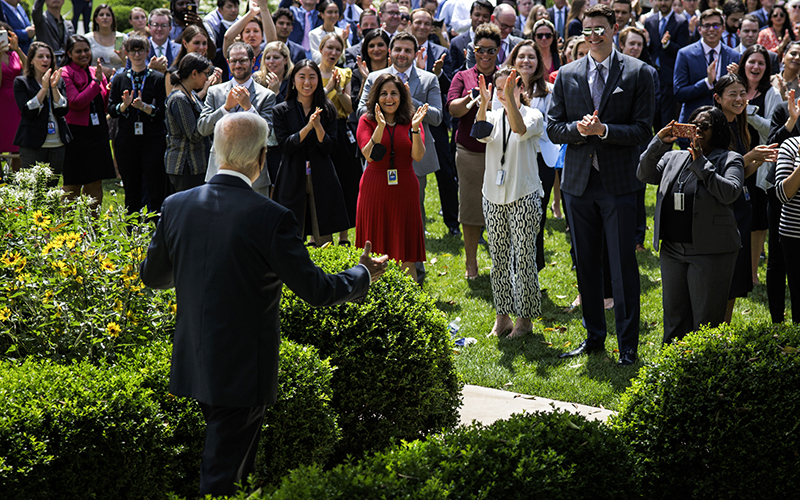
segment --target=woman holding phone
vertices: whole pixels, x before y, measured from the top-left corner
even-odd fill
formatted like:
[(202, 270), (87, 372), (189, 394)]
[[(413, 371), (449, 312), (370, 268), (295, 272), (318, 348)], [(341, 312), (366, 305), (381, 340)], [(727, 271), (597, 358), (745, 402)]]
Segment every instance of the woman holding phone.
[(724, 322), (729, 289), (741, 243), (733, 206), (741, 193), (744, 180), (744, 160), (740, 154), (729, 150), (731, 134), (724, 112), (710, 106), (703, 106), (693, 112), (689, 120), (696, 132), (689, 150), (672, 150), (677, 137), (673, 133), (674, 120), (656, 134), (641, 157), (636, 175), (641, 181), (658, 186), (655, 214), (653, 245), (656, 250), (660, 250), (664, 328), (663, 341), (665, 345), (704, 325), (716, 326)]
[[(18, 153), (19, 149), (14, 140), (20, 123), (21, 115), (15, 104), (14, 83), (16, 78), (20, 75), (27, 58), (20, 50), (17, 36), (11, 27), (4, 22), (0, 22), (0, 33), (6, 33), (0, 40), (0, 109), (4, 110), (3, 118), (0, 122), (0, 153)], [(13, 171), (17, 171), (20, 167), (20, 158), (13, 158), (10, 162)]]
[(123, 33), (116, 31), (116, 19), (112, 8), (107, 4), (102, 4), (95, 8), (92, 20), (93, 31), (86, 34), (86, 38), (90, 43), (94, 61), (92, 65), (95, 66), (98, 59), (102, 66), (104, 75), (109, 82), (116, 71), (126, 65), (120, 54), (125, 37)]

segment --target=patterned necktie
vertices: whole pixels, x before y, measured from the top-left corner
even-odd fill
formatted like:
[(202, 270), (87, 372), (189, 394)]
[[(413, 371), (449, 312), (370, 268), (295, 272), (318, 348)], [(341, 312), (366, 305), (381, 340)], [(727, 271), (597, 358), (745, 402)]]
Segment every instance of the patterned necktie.
[(408, 77), (405, 72), (398, 72), (397, 75), (401, 80), (404, 84), (407, 83), (408, 79)]
[(498, 65), (502, 64), (505, 59), (505, 56), (504, 45), (502, 41), (501, 42), (498, 53), (497, 54), (497, 65)]
[[(602, 65), (595, 62), (596, 71), (596, 75), (592, 84), (592, 98), (595, 109), (599, 112), (599, 109), (602, 98), (605, 85), (605, 80), (604, 73), (605, 67)], [(597, 158), (596, 150), (595, 153), (592, 157), (593, 168), (599, 171), (599, 164)]]
[(311, 50), (310, 49), (309, 33), (311, 30), (311, 12), (307, 11), (305, 12), (304, 33), (302, 43), (303, 48), (307, 51)]
[(161, 57), (163, 54), (163, 47), (159, 46), (156, 47), (157, 53), (157, 57)]
[(556, 12), (556, 29), (559, 35), (563, 38), (564, 38), (564, 27), (563, 12), (564, 11), (560, 10)]

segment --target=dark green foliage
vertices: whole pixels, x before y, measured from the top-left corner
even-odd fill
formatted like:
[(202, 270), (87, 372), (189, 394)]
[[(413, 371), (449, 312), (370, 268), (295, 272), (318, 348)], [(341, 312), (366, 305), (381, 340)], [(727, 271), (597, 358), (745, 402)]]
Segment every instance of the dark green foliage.
[(318, 467), (307, 467), (292, 471), (276, 492), (264, 494), (261, 498), (273, 500), (323, 500), (365, 498), (398, 499), (500, 499), (507, 500), (541, 498), (550, 500), (587, 498), (596, 499), (613, 499), (631, 497), (632, 487), (630, 452), (608, 427), (598, 422), (590, 422), (579, 416), (557, 411), (552, 413), (522, 414), (489, 426), (477, 424), (430, 438), (426, 441), (416, 441), (353, 463), (343, 464), (323, 473)]
[[(452, 346), (443, 315), (436, 308), (433, 300), (396, 266), (391, 266), (382, 279), (372, 285), (365, 299), (358, 303), (350, 303), (324, 308), (313, 308), (285, 287), (281, 304), (282, 335), (301, 344), (312, 344), (318, 348), (322, 357), (329, 357), (335, 369), (332, 382), (334, 407), (344, 434), (336, 453), (337, 460), (341, 460), (348, 454), (360, 457), (364, 452), (377, 451), (401, 440), (412, 440), (455, 426), (458, 421), (459, 394), (462, 386), (453, 366)], [(358, 262), (359, 249), (330, 248), (310, 252), (314, 261), (327, 272), (340, 272)]]
[[(160, 0), (110, 0), (107, 2), (111, 7), (114, 12), (117, 26), (117, 31), (126, 32), (132, 29), (129, 19), (129, 15), (132, 8), (137, 6), (142, 8), (148, 13), (157, 8), (169, 8), (169, 2)], [(98, 4), (95, 4), (94, 7), (95, 9)]]
[[(167, 393), (171, 347), (168, 342), (157, 342), (112, 366), (102, 363), (98, 366), (84, 361), (65, 366), (47, 360), (9, 361), (0, 362), (0, 491), (3, 500), (71, 498), (165, 498), (170, 491), (192, 499), (196, 494), (199, 482), (199, 464), (203, 443), (205, 425), (197, 402), (186, 398), (178, 398)], [(321, 361), (314, 348), (282, 342), (279, 402), (267, 413), (259, 458), (259, 479), (274, 481), (293, 467), (327, 459), (338, 436), (335, 418), (329, 404), (331, 371), (327, 361)]]
[(635, 454), (636, 470), (641, 479), (641, 490), (646, 498), (699, 498), (703, 499), (780, 498), (797, 498), (800, 490), (800, 463), (798, 435), (800, 400), (800, 332), (796, 326), (754, 325), (743, 330), (723, 328), (693, 334), (664, 350), (654, 364), (645, 367), (623, 398), (622, 410), (613, 422), (623, 438), (630, 442)]

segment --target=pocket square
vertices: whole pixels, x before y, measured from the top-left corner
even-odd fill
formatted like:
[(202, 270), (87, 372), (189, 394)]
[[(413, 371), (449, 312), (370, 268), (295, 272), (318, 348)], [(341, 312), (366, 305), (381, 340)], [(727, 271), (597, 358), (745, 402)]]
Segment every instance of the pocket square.
[(619, 87), (616, 87), (612, 94), (615, 94), (623, 92), (623, 89)]

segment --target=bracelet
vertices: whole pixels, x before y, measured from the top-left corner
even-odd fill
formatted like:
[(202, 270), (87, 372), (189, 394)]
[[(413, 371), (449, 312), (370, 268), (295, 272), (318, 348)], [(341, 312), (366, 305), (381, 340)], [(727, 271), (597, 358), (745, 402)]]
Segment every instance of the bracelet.
[(420, 130), (416, 130), (416, 131), (412, 129), (411, 132), (413, 134), (419, 134), (420, 132)]

